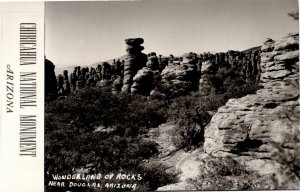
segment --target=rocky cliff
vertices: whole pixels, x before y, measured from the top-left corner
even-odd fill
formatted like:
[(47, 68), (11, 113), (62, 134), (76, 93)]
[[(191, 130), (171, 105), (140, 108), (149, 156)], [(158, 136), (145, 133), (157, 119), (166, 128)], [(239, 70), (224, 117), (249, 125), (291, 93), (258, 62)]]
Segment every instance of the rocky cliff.
[(217, 156), (229, 156), (243, 160), (246, 160), (247, 164), (254, 169), (264, 173), (280, 171), (278, 165), (276, 166), (275, 154), (279, 149), (282, 156), (286, 153), (295, 153), (295, 149), (299, 144), (292, 139), (290, 135), (295, 135), (295, 131), (299, 131), (299, 45), (298, 34), (290, 34), (277, 42), (269, 38), (261, 48), (261, 60), (260, 67), (261, 69), (260, 82), (261, 89), (258, 90), (256, 94), (250, 95), (237, 99), (230, 99), (225, 106), (220, 107), (217, 112), (212, 118), (210, 123), (205, 129), (205, 139), (204, 148), (205, 152)]

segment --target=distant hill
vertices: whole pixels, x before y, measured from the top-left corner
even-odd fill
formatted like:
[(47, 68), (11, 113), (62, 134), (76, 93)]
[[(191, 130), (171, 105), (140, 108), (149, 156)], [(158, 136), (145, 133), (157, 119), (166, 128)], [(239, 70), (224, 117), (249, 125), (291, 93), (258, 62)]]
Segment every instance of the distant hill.
[(256, 46), (258, 47), (253, 47), (243, 51), (241, 52), (246, 53), (252, 51), (260, 50), (261, 48), (261, 46)]
[(95, 67), (99, 64), (103, 62), (113, 63), (113, 60), (115, 59), (117, 62), (118, 58), (121, 62), (121, 60), (125, 60), (126, 56), (126, 54), (125, 54), (121, 56), (116, 58), (111, 59), (103, 61), (100, 61), (95, 63), (91, 65), (91, 67)]
[[(55, 67), (55, 74), (56, 76), (60, 74), (64, 74), (63, 73), (64, 70), (68, 70), (68, 74), (70, 74), (72, 71), (73, 73), (74, 67), (78, 66), (76, 65), (73, 66), (69, 66), (61, 67)], [(80, 66), (83, 67), (89, 67), (87, 65), (85, 66)]]
[[(76, 65), (73, 66), (60, 67), (56, 67), (55, 70), (55, 74), (57, 75), (62, 74), (64, 70), (68, 70), (69, 74), (74, 70), (74, 67), (78, 66)], [(110, 60), (100, 61), (99, 61), (95, 63), (89, 65), (81, 66), (82, 67), (95, 67), (99, 64), (103, 62), (105, 62), (112, 63), (113, 61), (113, 59), (108, 59)], [(126, 58), (126, 55), (122, 55), (122, 56), (115, 58), (113, 58), (117, 61), (118, 59), (123, 60)]]

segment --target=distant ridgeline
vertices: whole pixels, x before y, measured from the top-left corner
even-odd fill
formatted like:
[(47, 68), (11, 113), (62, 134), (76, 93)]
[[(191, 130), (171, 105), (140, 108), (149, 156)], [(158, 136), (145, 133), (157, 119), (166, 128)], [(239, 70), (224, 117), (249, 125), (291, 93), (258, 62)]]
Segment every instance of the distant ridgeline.
[(97, 68), (89, 67), (83, 68), (79, 66), (75, 68), (70, 74), (66, 69), (61, 76), (61, 74), (56, 77), (54, 71), (54, 64), (50, 61), (46, 59), (45, 64), (45, 89), (46, 99), (51, 100), (55, 99), (60, 96), (65, 96), (78, 90), (88, 87), (111, 87), (113, 93), (125, 92), (128, 93), (140, 94), (146, 96), (164, 96), (169, 93), (179, 96), (187, 94), (192, 91), (200, 90), (203, 95), (207, 95), (213, 86), (216, 90), (221, 89), (225, 82), (221, 79), (212, 81), (211, 77), (222, 71), (233, 71), (241, 77), (247, 82), (260, 80), (260, 46), (243, 52), (235, 51), (229, 51), (225, 53), (218, 53), (214, 54), (208, 53), (198, 54), (190, 52), (183, 57), (175, 57), (171, 55), (168, 57), (157, 56), (154, 52), (147, 54), (142, 53), (144, 40), (140, 38), (125, 39), (127, 46), (126, 50), (127, 54), (125, 60), (115, 60), (111, 63), (105, 62), (98, 64)]

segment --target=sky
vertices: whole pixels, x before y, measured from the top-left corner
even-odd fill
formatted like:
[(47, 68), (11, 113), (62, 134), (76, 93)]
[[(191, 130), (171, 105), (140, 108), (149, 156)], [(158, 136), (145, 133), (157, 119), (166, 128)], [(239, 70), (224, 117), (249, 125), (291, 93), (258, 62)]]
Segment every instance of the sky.
[(144, 53), (155, 52), (166, 56), (171, 54), (178, 56), (188, 52), (225, 52), (229, 50), (244, 50), (256, 46), (262, 45), (266, 38), (279, 39), (291, 32), (299, 31), (298, 22), (289, 17), (287, 13), (299, 10), (297, 0), (142, 0), (140, 1), (99, 1), (65, 2), (46, 2), (45, 15), (45, 47), (46, 57), (59, 67), (78, 65), (89, 65), (124, 55), (126, 47), (125, 38), (144, 37)]

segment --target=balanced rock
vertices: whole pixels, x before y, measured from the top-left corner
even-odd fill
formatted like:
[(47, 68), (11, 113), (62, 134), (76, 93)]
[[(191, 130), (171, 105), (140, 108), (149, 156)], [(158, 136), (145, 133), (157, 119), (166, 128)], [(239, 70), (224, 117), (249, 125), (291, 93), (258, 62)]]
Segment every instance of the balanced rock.
[(147, 59), (147, 56), (141, 52), (144, 48), (140, 45), (145, 41), (141, 38), (129, 38), (131, 39), (126, 39), (125, 42), (127, 45), (126, 51), (127, 53), (125, 60), (124, 67), (123, 79), (123, 83), (122, 92), (128, 92), (128, 94), (131, 90), (131, 87), (133, 83), (133, 78), (137, 73), (138, 71), (144, 67), (145, 67)]
[(144, 39), (142, 38), (127, 38), (129, 39), (125, 39), (125, 43), (128, 45), (137, 46), (135, 45), (140, 45), (144, 43)]

